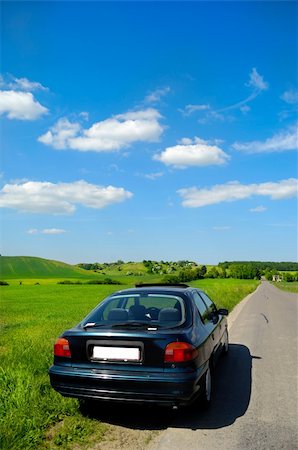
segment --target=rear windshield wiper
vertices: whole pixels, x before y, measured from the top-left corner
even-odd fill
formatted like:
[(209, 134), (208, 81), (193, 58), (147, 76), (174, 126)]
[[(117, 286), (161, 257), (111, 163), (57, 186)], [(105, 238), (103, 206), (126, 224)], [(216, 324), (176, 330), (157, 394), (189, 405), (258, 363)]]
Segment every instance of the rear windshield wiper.
[(92, 328), (106, 327), (115, 328), (121, 328), (125, 329), (134, 328), (138, 328), (142, 329), (142, 328), (150, 330), (155, 330), (161, 327), (157, 324), (153, 324), (141, 322), (135, 322), (137, 321), (133, 322), (115, 323), (112, 324), (110, 323), (96, 322), (87, 322), (85, 325), (81, 326), (85, 329)]
[(87, 322), (83, 327), (84, 329), (89, 328), (93, 328), (91, 327), (95, 328), (99, 327), (108, 326), (108, 324), (100, 322)]

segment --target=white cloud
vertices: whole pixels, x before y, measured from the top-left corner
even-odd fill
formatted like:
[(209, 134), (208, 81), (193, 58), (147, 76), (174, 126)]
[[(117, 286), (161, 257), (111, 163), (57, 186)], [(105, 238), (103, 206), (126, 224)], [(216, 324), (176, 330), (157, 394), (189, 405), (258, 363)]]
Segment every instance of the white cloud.
[[(251, 109), (247, 104), (254, 100), (257, 97), (264, 91), (268, 89), (269, 86), (267, 82), (264, 81), (263, 77), (257, 72), (256, 68), (253, 68), (250, 74), (250, 78), (248, 83), (245, 85), (252, 88), (252, 92), (248, 97), (243, 100), (228, 106), (215, 111), (215, 113), (221, 113), (228, 111), (235, 110), (239, 109), (242, 113), (246, 113)], [(213, 114), (214, 117), (222, 121), (222, 114), (217, 117)], [(211, 113), (212, 115), (212, 110)]]
[(4, 77), (0, 75), (0, 87), (4, 89), (10, 89), (16, 91), (24, 91), (29, 92), (38, 90), (41, 91), (48, 91), (48, 88), (44, 86), (40, 83), (35, 81), (31, 81), (25, 77), (19, 78), (16, 77), (12, 75), (7, 75), (7, 73)]
[(261, 90), (260, 91), (268, 89), (268, 83), (264, 81), (263, 76), (258, 73), (256, 69), (257, 68), (253, 68), (250, 74), (250, 78), (248, 83), (247, 84), (247, 85), (252, 87), (257, 90)]
[(68, 147), (68, 143), (70, 139), (76, 136), (79, 131), (80, 131), (81, 127), (79, 123), (72, 123), (66, 118), (61, 118), (51, 129), (51, 130), (47, 132), (43, 135), (38, 138), (39, 141), (47, 145), (51, 145), (56, 149), (63, 149)]
[(203, 117), (199, 118), (198, 123), (205, 124), (210, 121), (216, 120), (221, 122), (234, 120), (234, 118), (229, 115), (223, 114), (229, 111), (238, 110), (245, 114), (251, 109), (247, 104), (251, 102), (265, 90), (267, 90), (269, 86), (262, 76), (257, 72), (256, 68), (252, 68), (252, 69), (249, 75), (249, 81), (245, 85), (250, 88), (251, 92), (245, 99), (227, 106), (217, 109), (213, 108), (208, 104), (192, 104), (186, 105), (184, 109), (178, 109), (184, 116), (189, 116), (195, 112), (200, 111), (204, 112)]
[(154, 180), (153, 181), (163, 176), (165, 174), (162, 172), (157, 172), (147, 173), (137, 172), (136, 171), (135, 176), (143, 178), (150, 180)]
[(42, 230), (42, 234), (53, 235), (62, 234), (66, 232), (64, 229), (50, 228), (52, 229), (46, 229)]
[(189, 116), (198, 111), (203, 111), (210, 110), (210, 105), (208, 104), (187, 104), (184, 109), (177, 109), (185, 116)]
[(231, 226), (213, 226), (212, 229), (216, 231), (226, 231), (231, 229)]
[(199, 138), (195, 137), (193, 140), (186, 138), (183, 139), (181, 144), (171, 147), (167, 147), (164, 151), (159, 154), (156, 154), (153, 159), (160, 161), (167, 165), (171, 165), (177, 168), (184, 168), (192, 166), (197, 166), (220, 165), (226, 163), (230, 157), (225, 152), (216, 145), (210, 145), (210, 143)]
[(167, 87), (157, 89), (149, 93), (145, 98), (145, 102), (148, 103), (158, 103), (161, 99), (163, 97), (168, 94), (171, 90), (169, 86), (165, 86)]
[(255, 213), (261, 213), (267, 210), (267, 208), (263, 206), (257, 206), (259, 207), (252, 208), (251, 207), (250, 212)]
[(80, 205), (91, 208), (100, 209), (112, 204), (122, 202), (132, 197), (133, 194), (123, 188), (118, 188), (111, 186), (106, 187), (90, 184), (83, 180), (70, 183), (61, 183), (39, 182), (29, 181), (17, 184), (6, 184), (0, 192), (0, 207), (16, 209), (21, 212), (31, 213), (52, 214), (72, 214), (76, 209), (76, 205)]
[(163, 176), (164, 175), (163, 172), (156, 172), (152, 173), (144, 174), (144, 177), (147, 179), (151, 180), (155, 180)]
[(82, 117), (83, 120), (88, 121), (89, 119), (89, 113), (85, 111), (81, 111), (83, 112), (79, 113), (79, 116)]
[(12, 76), (4, 77), (0, 76), (0, 115), (5, 114), (9, 119), (30, 120), (35, 120), (48, 112), (48, 109), (41, 105), (34, 97), (30, 91), (39, 90), (49, 90), (38, 82), (28, 80), (27, 78), (17, 78)]
[(6, 114), (9, 119), (31, 120), (35, 120), (48, 112), (48, 110), (37, 101), (35, 100), (33, 95), (29, 92), (25, 92), (9, 90), (4, 91), (0, 91), (0, 115)]
[(179, 140), (178, 139), (178, 144), (187, 146), (188, 145), (192, 145), (194, 141), (192, 140), (194, 139), (188, 138), (183, 138)]
[(284, 92), (281, 96), (280, 98), (284, 101), (289, 104), (297, 105), (298, 101), (298, 91), (293, 89), (289, 89), (289, 90)]
[(38, 138), (40, 142), (58, 149), (70, 149), (82, 151), (96, 151), (94, 152), (115, 151), (129, 146), (135, 142), (157, 142), (163, 132), (163, 128), (159, 122), (161, 115), (156, 109), (150, 108), (148, 109), (129, 112), (117, 115), (103, 121), (95, 123), (88, 129), (83, 129), (79, 123), (72, 123), (66, 118), (62, 118), (46, 133)]
[(49, 229), (45, 229), (41, 230), (35, 229), (30, 229), (26, 232), (29, 234), (38, 234), (55, 235), (62, 234), (66, 232), (64, 229), (51, 228)]
[(242, 143), (235, 142), (232, 146), (235, 150), (243, 151), (252, 154), (255, 153), (262, 153), (279, 152), (291, 150), (296, 150), (298, 147), (298, 143), (297, 124), (282, 131), (263, 141), (253, 141)]
[(297, 187), (298, 189), (297, 179), (289, 178), (291, 179), (282, 180), (278, 182), (269, 182), (258, 184), (243, 185), (236, 181), (220, 185), (216, 185), (210, 188), (200, 189), (196, 187), (181, 189), (177, 191), (182, 199), (182, 206), (193, 208), (224, 202), (228, 202), (246, 199), (255, 195), (260, 196), (267, 196), (274, 200), (285, 199), (295, 197), (297, 194)]
[(39, 90), (47, 91), (48, 89), (49, 88), (43, 86), (41, 83), (33, 81), (28, 80), (28, 79), (24, 77), (22, 78), (14, 78), (14, 81), (8, 84), (8, 85), (11, 89), (28, 91)]

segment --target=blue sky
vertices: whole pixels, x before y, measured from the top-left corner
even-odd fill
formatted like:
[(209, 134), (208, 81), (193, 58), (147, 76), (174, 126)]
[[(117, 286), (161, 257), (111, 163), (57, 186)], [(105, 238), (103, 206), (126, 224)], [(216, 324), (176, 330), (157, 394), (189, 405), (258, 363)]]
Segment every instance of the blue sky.
[(2, 2), (2, 51), (0, 89), (1, 157), (0, 197), (2, 254), (39, 256), (71, 263), (100, 261), (156, 259), (171, 260), (187, 259), (212, 264), (226, 260), (297, 260), (297, 6), (296, 2), (109, 2)]

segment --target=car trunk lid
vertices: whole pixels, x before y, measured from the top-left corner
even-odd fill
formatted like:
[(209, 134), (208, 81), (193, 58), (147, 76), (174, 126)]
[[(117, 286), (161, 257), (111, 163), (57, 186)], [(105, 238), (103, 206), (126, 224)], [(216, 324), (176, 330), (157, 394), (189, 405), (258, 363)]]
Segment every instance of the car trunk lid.
[(129, 368), (145, 368), (160, 369), (164, 367), (164, 354), (167, 344), (174, 341), (187, 339), (184, 332), (180, 329), (173, 329), (159, 330), (155, 328), (150, 330), (150, 327), (145, 330), (113, 330), (101, 330), (89, 329), (65, 336), (68, 340), (70, 344), (72, 366), (85, 367), (104, 369), (110, 368), (120, 370), (126, 370)]

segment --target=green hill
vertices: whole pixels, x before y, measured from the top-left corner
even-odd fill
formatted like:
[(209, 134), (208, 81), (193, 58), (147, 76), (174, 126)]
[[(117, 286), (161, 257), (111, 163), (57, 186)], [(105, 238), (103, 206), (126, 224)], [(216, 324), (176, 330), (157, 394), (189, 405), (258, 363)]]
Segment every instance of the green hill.
[(27, 278), (89, 278), (93, 276), (94, 272), (89, 271), (61, 262), (36, 257), (20, 256), (0, 256), (0, 279)]

